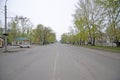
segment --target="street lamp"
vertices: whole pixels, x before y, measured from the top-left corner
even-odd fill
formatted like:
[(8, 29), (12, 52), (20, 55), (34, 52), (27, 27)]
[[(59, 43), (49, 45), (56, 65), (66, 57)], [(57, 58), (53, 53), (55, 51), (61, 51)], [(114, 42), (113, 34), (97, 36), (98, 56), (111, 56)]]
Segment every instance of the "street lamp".
[(5, 11), (5, 34), (4, 32), (5, 40), (5, 52), (7, 52), (7, 35), (8, 37), (7, 30), (7, 5), (6, 5), (8, 0), (5, 1), (5, 7), (4, 5)]

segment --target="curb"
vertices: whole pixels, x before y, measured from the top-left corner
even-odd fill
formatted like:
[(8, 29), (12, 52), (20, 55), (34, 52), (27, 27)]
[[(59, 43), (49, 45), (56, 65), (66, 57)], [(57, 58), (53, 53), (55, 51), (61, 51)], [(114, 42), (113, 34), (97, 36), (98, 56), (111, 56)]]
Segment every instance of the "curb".
[[(14, 51), (12, 52), (17, 51), (19, 50), (19, 47), (17, 46), (9, 46), (7, 47), (8, 53)], [(0, 49), (0, 53), (5, 53), (5, 48), (4, 47)]]

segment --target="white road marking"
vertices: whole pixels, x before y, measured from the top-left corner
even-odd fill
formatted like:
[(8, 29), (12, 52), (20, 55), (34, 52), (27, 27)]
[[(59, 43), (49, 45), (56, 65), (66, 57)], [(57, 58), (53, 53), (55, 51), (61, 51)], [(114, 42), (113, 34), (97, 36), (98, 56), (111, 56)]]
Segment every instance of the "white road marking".
[(59, 54), (59, 53), (58, 51), (55, 57), (55, 61), (54, 64), (53, 73), (52, 80), (55, 80), (56, 69), (57, 61)]

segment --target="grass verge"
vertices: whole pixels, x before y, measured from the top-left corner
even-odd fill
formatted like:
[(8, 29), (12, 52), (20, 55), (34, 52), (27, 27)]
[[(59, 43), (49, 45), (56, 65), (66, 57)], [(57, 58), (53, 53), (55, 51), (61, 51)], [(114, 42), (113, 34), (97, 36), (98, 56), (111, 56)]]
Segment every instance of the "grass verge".
[(116, 47), (106, 46), (82, 46), (85, 47), (95, 49), (108, 51), (115, 52), (116, 52), (120, 53), (120, 47)]

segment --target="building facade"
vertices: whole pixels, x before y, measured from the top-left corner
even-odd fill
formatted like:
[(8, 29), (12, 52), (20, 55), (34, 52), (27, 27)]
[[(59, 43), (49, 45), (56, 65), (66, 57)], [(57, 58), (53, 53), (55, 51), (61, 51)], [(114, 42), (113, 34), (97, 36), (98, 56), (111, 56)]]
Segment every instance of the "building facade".
[(2, 37), (0, 37), (0, 48), (4, 47), (4, 38)]

